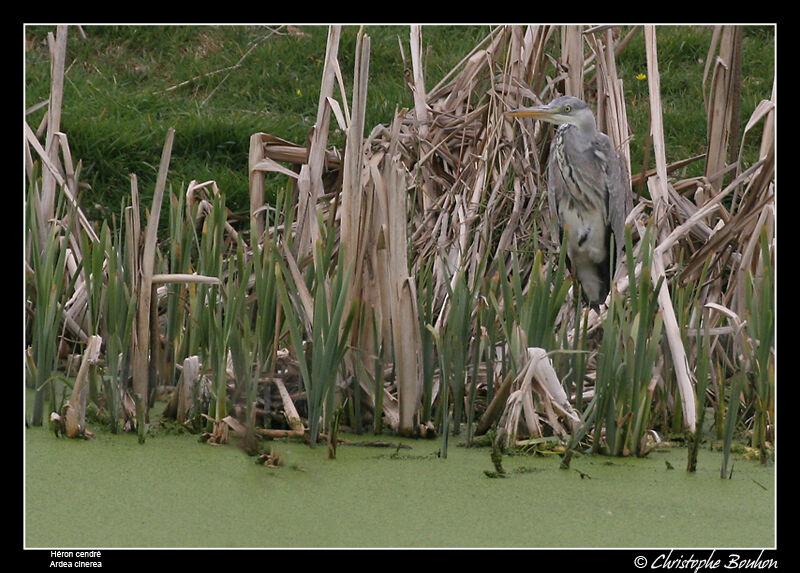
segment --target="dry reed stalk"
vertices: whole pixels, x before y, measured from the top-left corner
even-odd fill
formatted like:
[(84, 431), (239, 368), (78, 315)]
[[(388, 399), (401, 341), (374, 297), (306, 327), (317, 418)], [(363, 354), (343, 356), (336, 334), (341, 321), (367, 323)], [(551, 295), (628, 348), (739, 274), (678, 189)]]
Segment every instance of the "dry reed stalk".
[(198, 356), (194, 355), (187, 358), (183, 361), (183, 368), (179, 385), (178, 390), (175, 394), (177, 398), (177, 412), (176, 419), (181, 423), (185, 422), (193, 404), (193, 393), (200, 379), (200, 361)]
[[(417, 143), (420, 148), (420, 155), (429, 149), (428, 135), (430, 118), (426, 98), (422, 65), (422, 30), (420, 25), (410, 26), (410, 48), (412, 64), (412, 76), (413, 80), (412, 87), (414, 102), (415, 118), (418, 125)], [(431, 208), (433, 199), (430, 177), (421, 178), (423, 213), (425, 213)]]
[(88, 338), (87, 346), (84, 351), (80, 367), (74, 383), (69, 402), (65, 405), (62, 411), (63, 424), (65, 429), (65, 436), (72, 438), (82, 437), (86, 433), (85, 424), (86, 400), (89, 387), (90, 366), (98, 363), (102, 341), (101, 336), (93, 335)]
[[(389, 131), (389, 141), (378, 141), (379, 137), (374, 129), (365, 142), (365, 149), (373, 152), (365, 164), (364, 191), (366, 195), (363, 199), (365, 217), (362, 239), (367, 245), (362, 273), (361, 303), (365, 305), (365, 310), (361, 314), (366, 318), (360, 328), (354, 328), (351, 345), (358, 350), (365, 361), (364, 370), (368, 372), (374, 370), (366, 361), (372, 362), (382, 351), (387, 357), (392, 353), (394, 337), (392, 320), (394, 292), (392, 285), (393, 267), (391, 248), (390, 220), (387, 189), (389, 173), (385, 158), (397, 155), (399, 145), (398, 140), (400, 118), (396, 116)], [(383, 412), (390, 427), (398, 429), (400, 417), (397, 399), (390, 396), (386, 389), (380, 390), (374, 384), (370, 385), (359, 375), (360, 385), (371, 404), (381, 403)], [(358, 366), (352, 362), (349, 366), (352, 375)], [(351, 355), (353, 361), (362, 359)], [(404, 210), (403, 219), (407, 216)]]
[[(370, 63), (371, 40), (360, 28), (356, 44), (356, 59), (354, 64), (352, 105), (349, 112), (341, 78), (342, 98), (345, 105), (344, 129), (348, 135), (342, 163), (342, 184), (339, 210), (340, 226), (339, 264), (353, 270), (350, 288), (348, 289), (345, 307), (350, 308), (355, 301), (357, 305), (354, 322), (349, 334), (349, 346), (360, 352), (347, 352), (344, 357), (345, 378), (356, 380), (367, 401), (373, 406), (376, 398), (374, 388), (360, 373), (372, 370), (369, 364), (376, 352), (375, 342), (371, 327), (373, 318), (381, 316), (381, 293), (375, 277), (376, 254), (376, 221), (385, 219), (375, 213), (375, 184), (372, 180), (371, 165), (364, 163), (372, 144), (372, 138), (365, 139), (364, 134)], [(388, 330), (380, 335), (382, 341)]]
[[(678, 160), (666, 166), (666, 171), (668, 175), (694, 162), (705, 158), (707, 154), (703, 153), (689, 158)], [(636, 188), (642, 184), (645, 183), (648, 178), (656, 174), (656, 168), (652, 168), (636, 174), (631, 175), (631, 187)], [(692, 181), (687, 180), (683, 182), (676, 182), (675, 188), (679, 188), (683, 185), (688, 185)]]
[[(133, 351), (132, 370), (134, 396), (139, 395), (145, 400), (144, 407), (146, 419), (148, 410), (146, 398), (148, 394), (149, 350), (151, 311), (150, 312), (152, 282), (158, 226), (162, 201), (166, 185), (166, 180), (175, 132), (174, 128), (170, 128), (167, 133), (157, 177), (152, 206), (149, 217), (141, 257), (141, 261), (138, 267), (142, 273), (135, 279), (137, 283), (136, 289), (138, 296), (137, 311), (134, 320), (134, 334), (132, 338)], [(137, 423), (142, 424), (146, 421), (139, 419)]]
[[(504, 439), (507, 446), (515, 445), (519, 422), (524, 419), (530, 437), (540, 437), (542, 433), (542, 418), (534, 406), (533, 393), (537, 395), (544, 411), (544, 418), (556, 435), (566, 435), (577, 427), (580, 422), (580, 413), (571, 405), (545, 349), (529, 347), (526, 351), (525, 363), (513, 383), (511, 392), (506, 401), (506, 406), (498, 426), (498, 438)], [(562, 425), (561, 419), (566, 420), (567, 428)]]
[[(38, 140), (32, 129), (26, 122), (24, 126), (26, 145), (26, 155), (32, 157), (28, 146), (32, 147), (43, 163), (45, 170), (53, 179), (55, 183), (62, 189), (82, 228), (94, 243), (98, 240), (93, 228), (77, 201), (78, 180), (80, 168), (80, 162), (76, 170), (73, 166), (66, 134), (59, 132), (55, 134), (59, 142), (58, 148), (60, 148), (63, 154), (66, 174), (62, 174), (61, 166), (57, 156), (52, 158)], [(34, 194), (34, 199), (37, 203), (37, 213), (42, 213), (45, 208), (42, 193)], [(40, 231), (47, 228), (40, 226)]]
[[(251, 185), (259, 185), (258, 180), (254, 176), (259, 172), (274, 172), (283, 174), (296, 180), (299, 174), (283, 166), (277, 161), (285, 161), (297, 164), (303, 163), (308, 156), (307, 148), (289, 143), (264, 133), (257, 133), (251, 136), (250, 163)], [(261, 201), (253, 201), (252, 207), (255, 212), (263, 207), (263, 191), (256, 188), (253, 193), (256, 197), (261, 196)], [(326, 153), (325, 163), (329, 166), (335, 158), (331, 153)], [(263, 186), (263, 181), (259, 184)]]
[(772, 151), (774, 147), (775, 130), (774, 119), (774, 114), (776, 94), (775, 90), (777, 86), (773, 85), (773, 90), (771, 100), (762, 100), (756, 107), (744, 128), (738, 156), (738, 164), (741, 165), (744, 151), (745, 136), (758, 122), (764, 119), (759, 154), (759, 159), (766, 158)]
[(408, 436), (416, 431), (414, 420), (418, 410), (422, 389), (422, 371), (420, 361), (420, 348), (421, 342), (416, 304), (417, 297), (414, 276), (409, 276), (407, 259), (406, 214), (406, 201), (407, 189), (404, 169), (396, 157), (387, 167), (385, 189), (388, 220), (388, 239), (389, 295), (395, 366), (397, 378), (399, 410), (399, 423), (398, 432)]
[[(80, 173), (80, 161), (76, 169), (73, 163), (67, 136), (61, 132), (56, 132), (53, 136), (57, 142), (54, 146), (55, 152), (51, 155), (44, 149), (27, 123), (24, 126), (26, 149), (30, 154), (29, 145), (35, 151), (46, 167), (45, 172), (49, 173), (54, 186), (58, 185), (70, 206), (64, 218), (60, 223), (68, 232), (66, 238), (68, 242), (67, 253), (67, 266), (68, 276), (75, 278), (74, 293), (64, 305), (62, 320), (67, 330), (79, 340), (86, 341), (90, 327), (88, 323), (86, 286), (83, 275), (78, 272), (78, 265), (82, 259), (80, 234), (78, 227), (84, 232), (92, 243), (98, 243), (98, 238), (92, 226), (77, 201), (78, 184)], [(43, 193), (33, 193), (34, 207), (39, 215), (48, 208), (43, 205), (48, 201), (43, 198)], [(39, 228), (32, 231), (39, 233), (46, 232), (51, 222), (40, 221)], [(58, 162), (58, 152), (59, 148), (64, 162)]]
[(168, 274), (153, 274), (151, 278), (152, 284), (172, 284), (179, 283), (184, 284), (188, 283), (201, 284), (215, 284), (219, 285), (223, 283), (218, 277), (214, 277), (196, 274), (176, 273), (172, 273)]
[(80, 160), (76, 168), (73, 165), (72, 158), (66, 134), (58, 132), (59, 144), (59, 148), (61, 149), (66, 177), (62, 187), (62, 190), (70, 204), (81, 227), (93, 243), (98, 243), (99, 240), (92, 225), (81, 208), (77, 200), (78, 194), (78, 187), (81, 165)]
[[(222, 196), (220, 190), (215, 180), (209, 180), (199, 184), (196, 180), (191, 180), (187, 186), (186, 195), (186, 213), (187, 219), (191, 219), (194, 205), (197, 203), (197, 207), (195, 217), (195, 228), (199, 230), (202, 226), (207, 216), (212, 212), (213, 206), (212, 201), (219, 199)], [(240, 241), (240, 236), (238, 232), (228, 220), (225, 220), (224, 225), (225, 231), (231, 242), (235, 244)], [(211, 198), (205, 198), (197, 197), (198, 192), (211, 187)]]
[(760, 236), (759, 229), (765, 229), (767, 242), (770, 246), (770, 255), (774, 250), (774, 227), (775, 223), (774, 186), (772, 181), (774, 172), (775, 137), (774, 113), (776, 95), (774, 85), (771, 100), (763, 100), (756, 108), (744, 128), (739, 154), (739, 164), (741, 159), (745, 136), (758, 121), (764, 119), (760, 148), (760, 164), (753, 172), (750, 182), (744, 191), (742, 199), (738, 203), (738, 208), (729, 226), (738, 231), (738, 236), (745, 241), (740, 262), (735, 271), (735, 288), (731, 304), (738, 314), (743, 315), (746, 309), (745, 284), (748, 272), (757, 273), (760, 251), (758, 247)]
[(656, 174), (648, 179), (648, 184), (653, 202), (653, 208), (656, 227), (660, 236), (669, 232), (669, 221), (668, 217), (669, 205), (669, 193), (667, 188), (666, 153), (664, 139), (663, 116), (661, 107), (660, 82), (658, 67), (656, 33), (654, 26), (645, 26), (645, 31), (647, 62), (647, 76), (650, 101), (650, 110), (651, 133), (656, 166)]
[(341, 26), (331, 26), (329, 30), (316, 119), (308, 153), (307, 174), (303, 174), (302, 169), (299, 183), (299, 197), (297, 221), (297, 259), (302, 260), (309, 254), (316, 257), (316, 250), (313, 246), (319, 239), (320, 234), (316, 212), (317, 201), (324, 195), (324, 187), (322, 179), (331, 108), (328, 100), (332, 95), (336, 77), (337, 59)]
[[(596, 77), (598, 86), (597, 93), (598, 101), (597, 105), (598, 125), (608, 135), (617, 151), (621, 156), (626, 167), (628, 180), (630, 180), (630, 145), (631, 135), (628, 123), (622, 79), (618, 78), (615, 59), (617, 52), (614, 41), (612, 28), (607, 28), (605, 32), (605, 42), (599, 41), (593, 36), (587, 36), (587, 41), (595, 54), (598, 70)], [(627, 211), (633, 207), (629, 203)]]
[[(42, 160), (44, 165), (59, 185), (63, 185), (65, 181), (56, 162), (52, 159), (48, 153), (38, 140), (36, 135), (26, 121), (24, 127), (27, 145), (32, 146)], [(40, 211), (44, 208), (43, 207), (39, 207)]]
[(569, 25), (562, 27), (561, 58), (562, 63), (567, 72), (567, 77), (565, 83), (565, 95), (571, 95), (583, 100), (583, 78), (584, 62), (583, 43), (582, 26)]
[[(278, 162), (286, 162), (298, 166), (307, 163), (309, 158), (309, 148), (285, 140), (274, 135), (260, 133), (255, 135), (259, 136), (264, 146), (263, 157), (268, 161), (263, 164), (257, 164), (252, 168), (278, 172), (297, 179), (298, 174), (281, 166)], [(324, 154), (324, 166), (329, 170), (339, 169), (341, 165), (341, 158), (335, 149), (325, 149)]]
[[(775, 115), (774, 111), (776, 104), (777, 90), (776, 80), (774, 80), (771, 99), (767, 106), (765, 124), (762, 133), (762, 137), (759, 157), (766, 157), (770, 152), (774, 151), (775, 139)], [(748, 126), (761, 117), (755, 111), (748, 122)], [(759, 105), (759, 110), (762, 108)]]
[(456, 74), (468, 60), (472, 60), (477, 53), (481, 53), (492, 52), (494, 48), (498, 45), (498, 38), (502, 44), (502, 37), (505, 32), (503, 26), (498, 26), (493, 30), (466, 55), (448, 72), (444, 76), (440, 81), (428, 94), (428, 99), (434, 101), (440, 98), (442, 94), (440, 92), (445, 86), (449, 86)]
[(258, 167), (265, 161), (264, 148), (262, 141), (261, 133), (252, 134), (250, 139), (248, 163), (249, 183), (250, 213), (250, 235), (253, 248), (257, 248), (260, 243), (262, 235), (264, 231), (264, 222), (266, 214), (259, 211), (264, 204), (265, 180), (263, 170)]
[[(745, 270), (756, 268), (757, 243), (760, 227), (765, 226), (768, 232), (768, 241), (772, 244), (774, 200), (774, 125), (772, 121), (774, 104), (774, 91), (772, 101), (762, 101), (754, 111), (743, 132), (743, 139), (759, 120), (764, 119), (759, 160), (754, 164), (740, 173), (723, 189), (715, 194), (709, 192), (711, 185), (699, 186), (696, 194), (700, 207), (687, 223), (693, 222), (704, 216), (709, 226), (713, 225), (713, 229), (706, 239), (696, 250), (681, 274), (681, 280), (686, 281), (695, 279), (707, 260), (711, 257), (712, 278), (716, 293), (711, 300), (716, 300), (735, 309), (739, 313), (743, 312)], [(733, 194), (730, 212), (722, 206), (721, 201)], [(716, 222), (711, 221), (711, 214), (716, 215)], [(730, 277), (725, 278), (726, 271), (731, 271)], [(735, 255), (741, 255), (737, 263)]]
[[(723, 185), (720, 175), (727, 165), (728, 153), (731, 142), (737, 139), (738, 130), (741, 82), (741, 55), (742, 33), (741, 26), (716, 26), (704, 72), (703, 87), (712, 61), (713, 65), (711, 84), (707, 101), (708, 125), (708, 139), (705, 175), (717, 190)], [(716, 48), (719, 42), (719, 53), (715, 56)]]
[[(707, 217), (723, 208), (721, 204), (724, 199), (745, 182), (751, 179), (754, 173), (758, 172), (762, 166), (766, 164), (766, 159), (761, 159), (741, 174), (722, 190), (685, 218), (683, 222), (670, 232), (670, 234), (660, 241), (659, 247), (664, 251), (670, 249), (686, 236), (691, 228), (702, 223)], [(694, 267), (688, 265), (684, 271), (687, 275)], [(699, 260), (702, 257), (695, 257)]]
[[(365, 200), (364, 183), (365, 175), (363, 161), (364, 157), (363, 148), (367, 92), (369, 72), (370, 38), (359, 30), (356, 48), (356, 61), (354, 67), (354, 84), (352, 108), (352, 117), (347, 128), (347, 138), (343, 161), (343, 177), (340, 200), (340, 263), (346, 268), (354, 269), (346, 305), (348, 309), (355, 298), (362, 299), (362, 268), (370, 245), (365, 241), (369, 217), (364, 207)], [(357, 336), (358, 328), (353, 328), (352, 337)]]
[[(129, 248), (125, 249), (128, 255), (128, 264), (131, 271), (131, 276), (139, 277), (141, 261), (138, 255), (141, 242), (141, 216), (138, 187), (138, 179), (136, 175), (132, 173), (130, 177), (131, 185), (131, 205), (127, 207), (125, 211), (126, 221), (126, 242)], [(136, 280), (132, 286), (135, 291), (136, 288)]]
[(273, 381), (278, 388), (287, 421), (292, 430), (300, 435), (305, 435), (305, 427), (295, 407), (290, 395), (283, 382), (280, 378), (273, 378)]
[[(60, 130), (61, 110), (63, 98), (63, 88), (68, 30), (67, 26), (62, 25), (57, 27), (56, 37), (50, 32), (47, 37), (51, 56), (51, 75), (50, 96), (47, 114), (47, 132), (44, 149), (46, 154), (53, 165), (58, 164), (58, 156), (59, 142), (57, 134)], [(48, 225), (54, 216), (56, 183), (53, 169), (49, 169), (42, 172), (42, 186), (40, 193), (38, 220), (43, 223), (39, 225)], [(45, 244), (46, 229), (40, 227), (41, 244)]]
[[(416, 116), (401, 124), (401, 142), (411, 138), (414, 143), (409, 149), (422, 145), (423, 154), (416, 162), (410, 154), (402, 156), (416, 180), (422, 181), (422, 209), (416, 214), (412, 214), (413, 268), (417, 268), (418, 261), (435, 256), (436, 299), (441, 301), (446, 291), (445, 280), (455, 275), (456, 269), (463, 264), (469, 269), (469, 284), (473, 283), (478, 262), (489, 245), (486, 240), (494, 231), (492, 224), (493, 209), (487, 210), (482, 219), (477, 216), (478, 205), (505, 206), (501, 188), (502, 180), (494, 171), (495, 161), (501, 160), (504, 173), (511, 163), (507, 151), (499, 154), (499, 147), (505, 127), (496, 106), (501, 100), (476, 101), (488, 79), (493, 92), (503, 92), (507, 87), (494, 79), (492, 69), (503, 52), (502, 47), (509, 34), (503, 28), (493, 31), (481, 45), (484, 49), (477, 49), (462, 61), (464, 69), (447, 84), (440, 83), (429, 98), (424, 111), (428, 117), (427, 146), (418, 141), (425, 126)], [(521, 219), (525, 210), (518, 193), (515, 204), (517, 220)], [(509, 225), (503, 231), (507, 241), (513, 235), (515, 225)], [(516, 40), (515, 55), (522, 49), (519, 43), (520, 34), (511, 34)]]
[[(83, 258), (79, 227), (93, 244), (97, 244), (99, 240), (94, 229), (78, 203), (78, 184), (81, 165), (79, 161), (77, 170), (73, 164), (67, 136), (63, 133), (57, 131), (58, 144), (62, 157), (61, 167), (64, 172), (52, 173), (70, 206), (61, 224), (68, 230), (67, 240), (69, 244), (67, 263), (68, 276), (75, 278), (74, 295), (65, 303), (63, 319), (68, 330), (80, 340), (87, 340), (88, 334), (92, 329), (89, 323), (87, 289), (84, 275), (78, 272), (78, 264)], [(105, 273), (106, 261), (103, 261), (103, 270)], [(60, 166), (53, 165), (57, 170)]]
[(78, 258), (81, 255), (68, 247), (67, 252), (66, 271), (68, 276), (75, 277), (75, 282), (74, 291), (71, 297), (65, 302), (62, 317), (66, 328), (80, 340), (87, 340), (90, 329), (89, 318), (87, 311), (88, 307), (88, 297), (86, 289), (86, 283), (82, 274), (78, 274)]
[(656, 34), (653, 26), (645, 26), (648, 75), (648, 85), (650, 94), (651, 122), (657, 174), (648, 179), (648, 186), (654, 199), (655, 222), (658, 233), (657, 245), (653, 253), (651, 277), (654, 285), (663, 277), (658, 296), (658, 301), (664, 323), (664, 330), (671, 353), (681, 400), (684, 423), (691, 433), (695, 432), (696, 411), (694, 391), (685, 350), (681, 335), (681, 327), (678, 323), (670, 296), (665, 271), (670, 252), (661, 245), (661, 239), (669, 233), (669, 223), (667, 219), (668, 199), (666, 172), (666, 164), (660, 94), (660, 81), (657, 57)]
[(512, 386), (516, 378), (509, 373), (495, 392), (491, 402), (489, 403), (485, 412), (478, 421), (475, 431), (475, 435), (484, 435), (491, 427), (497, 419), (501, 417), (505, 409)]
[[(370, 253), (371, 267), (374, 274), (372, 293), (373, 293), (372, 308), (379, 330), (377, 343), (383, 348), (391, 348), (391, 339), (390, 274), (387, 202), (384, 179), (378, 165), (383, 158), (383, 154), (376, 154), (369, 163), (371, 187), (373, 202), (371, 241), (373, 248)], [(395, 118), (392, 131), (395, 135), (391, 141), (396, 144), (396, 136), (399, 120)]]
[(281, 245), (283, 246), (284, 255), (299, 297), (304, 310), (303, 314), (305, 321), (306, 330), (310, 332), (313, 326), (314, 308), (313, 297), (306, 285), (297, 263), (285, 242)]
[(257, 428), (255, 432), (259, 435), (269, 439), (288, 438), (303, 438), (308, 439), (308, 437), (304, 431), (291, 430), (273, 429)]
[(516, 76), (521, 78), (528, 77), (532, 78), (532, 82), (531, 89), (538, 94), (542, 93), (544, 85), (547, 79), (544, 69), (548, 56), (546, 51), (546, 47), (551, 37), (556, 31), (557, 26), (531, 26), (526, 29), (524, 37), (524, 50), (523, 55), (529, 56), (523, 60), (525, 75)]

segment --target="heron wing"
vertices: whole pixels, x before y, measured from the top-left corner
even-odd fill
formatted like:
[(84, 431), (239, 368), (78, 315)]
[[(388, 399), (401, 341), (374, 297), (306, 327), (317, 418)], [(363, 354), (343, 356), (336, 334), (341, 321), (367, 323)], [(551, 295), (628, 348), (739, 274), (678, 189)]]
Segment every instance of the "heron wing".
[(608, 220), (614, 237), (616, 248), (616, 265), (623, 263), (622, 254), (624, 247), (624, 232), (626, 218), (632, 207), (632, 198), (627, 167), (622, 158), (615, 150), (609, 138), (602, 133), (598, 133), (598, 139), (597, 144), (602, 154), (607, 157), (607, 169), (606, 176), (608, 195)]

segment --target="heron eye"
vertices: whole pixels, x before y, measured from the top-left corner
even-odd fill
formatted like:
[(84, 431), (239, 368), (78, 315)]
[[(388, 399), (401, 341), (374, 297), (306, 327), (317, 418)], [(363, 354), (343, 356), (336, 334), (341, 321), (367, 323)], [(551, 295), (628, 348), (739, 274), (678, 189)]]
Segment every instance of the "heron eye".
[(566, 105), (564, 108), (564, 110), (566, 113), (570, 113), (571, 111), (571, 107), (570, 105)]

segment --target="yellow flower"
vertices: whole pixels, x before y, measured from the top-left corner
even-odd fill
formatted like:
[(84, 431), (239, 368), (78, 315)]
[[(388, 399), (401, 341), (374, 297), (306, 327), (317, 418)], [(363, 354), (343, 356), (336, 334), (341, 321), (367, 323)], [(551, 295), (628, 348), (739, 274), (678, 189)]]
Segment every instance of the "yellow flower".
[(302, 96), (302, 93), (300, 89), (298, 89), (300, 88), (296, 89), (296, 95), (298, 96)]
[(647, 78), (646, 74), (642, 73), (639, 73), (636, 77), (637, 80), (642, 81), (646, 79)]

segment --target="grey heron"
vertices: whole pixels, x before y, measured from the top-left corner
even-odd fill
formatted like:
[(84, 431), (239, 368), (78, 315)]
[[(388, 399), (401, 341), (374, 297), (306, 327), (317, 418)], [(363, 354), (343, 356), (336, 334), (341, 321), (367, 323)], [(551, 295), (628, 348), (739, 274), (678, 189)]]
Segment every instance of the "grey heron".
[[(561, 234), (568, 228), (566, 252), (571, 273), (580, 284), (585, 301), (597, 311), (609, 293), (611, 279), (624, 247), (624, 224), (632, 202), (627, 170), (608, 136), (597, 130), (595, 118), (589, 106), (580, 99), (570, 96), (560, 96), (547, 105), (520, 108), (504, 112), (507, 116), (532, 118), (558, 125), (551, 144), (547, 170), (548, 186), (548, 201), (551, 214), (556, 220)], [(610, 235), (614, 236), (615, 253), (610, 246)]]

